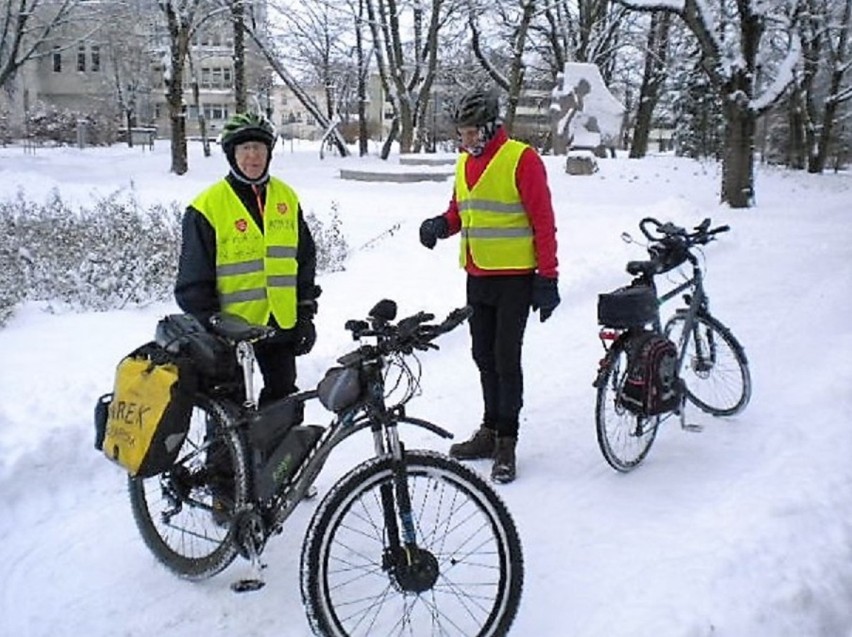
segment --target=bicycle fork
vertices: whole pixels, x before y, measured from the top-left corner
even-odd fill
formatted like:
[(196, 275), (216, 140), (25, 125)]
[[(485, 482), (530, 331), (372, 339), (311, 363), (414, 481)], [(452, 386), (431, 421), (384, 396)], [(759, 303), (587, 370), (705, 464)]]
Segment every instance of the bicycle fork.
[(437, 560), (432, 553), (418, 546), (416, 540), (416, 532), (409, 489), (404, 447), (399, 438), (396, 426), (391, 426), (386, 429), (386, 444), (380, 445), (391, 457), (392, 480), (383, 484), (380, 488), (387, 542), (382, 561), (382, 567), (390, 576), (393, 583), (403, 592), (420, 593), (433, 588), (440, 572)]

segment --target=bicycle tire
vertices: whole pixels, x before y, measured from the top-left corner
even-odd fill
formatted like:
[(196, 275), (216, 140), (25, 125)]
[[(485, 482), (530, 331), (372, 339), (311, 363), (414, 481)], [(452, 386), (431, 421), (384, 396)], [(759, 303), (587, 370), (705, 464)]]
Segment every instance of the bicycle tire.
[[(249, 488), (244, 443), (233, 426), (232, 418), (222, 404), (199, 396), (193, 408), (189, 431), (173, 466), (167, 472), (148, 478), (129, 477), (128, 486), (131, 507), (136, 524), (145, 544), (159, 562), (182, 578), (195, 581), (209, 578), (222, 571), (234, 560), (238, 553), (229, 519), (232, 512), (246, 503)], [(219, 520), (214, 517), (212, 480), (206, 468), (207, 458), (220, 452), (233, 472), (233, 479), (226, 484), (233, 484), (233, 506), (223, 511), (216, 510)], [(217, 432), (211, 445), (202, 449), (210, 422), (212, 430)], [(227, 500), (220, 487), (219, 496)]]
[(523, 560), (520, 540), (513, 520), (501, 499), (479, 474), (441, 454), (419, 450), (406, 453), (407, 473), (418, 545), (435, 555), (440, 572), (433, 586), (421, 592), (404, 592), (390, 573), (383, 567), (386, 541), (379, 487), (394, 480), (391, 458), (375, 458), (360, 465), (343, 477), (324, 498), (309, 524), (301, 557), (301, 587), (309, 622), (315, 634), (327, 637), (363, 637), (376, 634), (405, 636), (444, 634), (496, 637), (506, 635), (518, 609), (523, 585)]
[(661, 416), (642, 417), (625, 408), (619, 399), (628, 372), (628, 355), (624, 347), (619, 343), (615, 343), (607, 354), (604, 366), (596, 382), (597, 391), (595, 413), (597, 442), (604, 458), (609, 465), (616, 470), (623, 473), (629, 472), (641, 464), (649, 452), (655, 440)]
[[(744, 350), (728, 328), (712, 316), (699, 314), (695, 319), (695, 326), (693, 334), (688, 341), (683, 363), (680, 370), (680, 375), (685, 384), (687, 399), (704, 412), (717, 416), (730, 416), (738, 413), (746, 407), (751, 398), (751, 381), (748, 363)], [(685, 314), (675, 314), (665, 325), (664, 332), (673, 342), (678, 343), (685, 323)], [(696, 336), (700, 341), (701, 353), (697, 349)]]

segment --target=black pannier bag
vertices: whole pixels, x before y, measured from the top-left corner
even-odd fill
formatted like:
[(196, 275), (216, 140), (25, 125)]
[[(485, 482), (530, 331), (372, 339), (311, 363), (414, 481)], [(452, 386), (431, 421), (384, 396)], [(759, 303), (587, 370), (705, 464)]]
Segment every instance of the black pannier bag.
[(255, 461), (255, 481), (257, 493), (261, 500), (266, 500), (273, 496), (281, 485), (287, 483), (300, 467), (304, 460), (314, 447), (325, 428), (315, 425), (296, 425), (288, 430), (284, 437), (265, 458), (260, 458), (260, 462)]
[(304, 400), (291, 396), (264, 406), (248, 422), (248, 438), (254, 455), (255, 481), (258, 496), (265, 501), (276, 492), (279, 486), (287, 482), (299, 467), (316, 442), (323, 431), (323, 427), (302, 425), (304, 414)]
[(188, 432), (197, 384), (191, 367), (162, 349), (155, 343), (147, 343), (119, 361), (116, 371), (113, 392), (100, 397), (95, 407), (95, 447), (102, 450), (105, 456), (126, 469), (131, 476), (149, 477), (170, 469)]
[(677, 409), (681, 402), (683, 390), (677, 372), (677, 349), (674, 343), (657, 333), (646, 331), (631, 337), (626, 344), (628, 359), (628, 368), (620, 399), (623, 406), (634, 414), (645, 416), (657, 415)]
[(610, 293), (599, 294), (597, 310), (599, 324), (609, 327), (623, 329), (634, 327), (641, 327), (655, 320), (658, 315), (658, 302), (653, 289), (647, 285), (632, 285), (616, 289)]
[(166, 316), (158, 322), (155, 334), (156, 343), (171, 354), (188, 358), (196, 369), (200, 381), (210, 383), (237, 379), (239, 375), (234, 349), (221, 339), (207, 330), (199, 320), (190, 314), (175, 314)]

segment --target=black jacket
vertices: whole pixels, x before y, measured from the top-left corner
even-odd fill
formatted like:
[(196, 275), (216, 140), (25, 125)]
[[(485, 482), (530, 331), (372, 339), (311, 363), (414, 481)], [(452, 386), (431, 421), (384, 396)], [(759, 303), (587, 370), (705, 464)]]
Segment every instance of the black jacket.
[[(210, 315), (221, 310), (216, 285), (216, 235), (215, 230), (201, 212), (190, 205), (185, 211), (182, 223), (182, 243), (175, 289), (175, 296), (178, 306), (185, 312), (195, 316), (205, 323)], [(297, 248), (297, 302), (315, 299), (319, 291), (315, 285), (316, 263), (316, 246), (309, 228), (305, 222), (301, 207), (298, 212), (299, 224), (299, 240)], [(261, 229), (264, 227), (257, 199), (251, 185), (242, 183), (229, 174), (226, 179)], [(265, 202), (265, 186), (259, 186), (261, 199)]]

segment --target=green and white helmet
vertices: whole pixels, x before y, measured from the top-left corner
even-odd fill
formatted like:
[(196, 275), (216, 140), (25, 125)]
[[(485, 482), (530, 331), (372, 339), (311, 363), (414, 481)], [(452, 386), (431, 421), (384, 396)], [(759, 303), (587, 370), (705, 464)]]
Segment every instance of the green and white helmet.
[(277, 138), (275, 130), (272, 124), (265, 116), (255, 113), (238, 113), (229, 118), (222, 130), (220, 138), (220, 143), (227, 156), (231, 156), (236, 145), (246, 141), (261, 141), (269, 145), (270, 153), (274, 146)]

